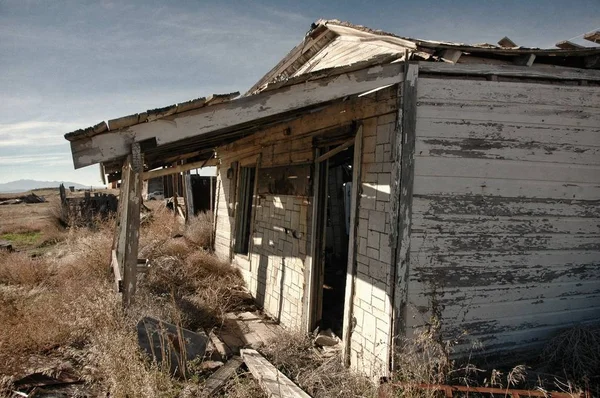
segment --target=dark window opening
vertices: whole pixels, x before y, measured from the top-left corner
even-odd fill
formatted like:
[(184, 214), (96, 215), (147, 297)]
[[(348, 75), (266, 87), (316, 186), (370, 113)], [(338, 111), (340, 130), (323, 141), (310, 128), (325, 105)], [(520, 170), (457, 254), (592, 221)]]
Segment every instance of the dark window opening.
[(238, 193), (238, 206), (236, 225), (237, 225), (234, 252), (240, 254), (248, 254), (249, 250), (249, 243), (251, 231), (251, 219), (254, 191), (256, 168), (254, 167), (240, 167), (240, 181)]

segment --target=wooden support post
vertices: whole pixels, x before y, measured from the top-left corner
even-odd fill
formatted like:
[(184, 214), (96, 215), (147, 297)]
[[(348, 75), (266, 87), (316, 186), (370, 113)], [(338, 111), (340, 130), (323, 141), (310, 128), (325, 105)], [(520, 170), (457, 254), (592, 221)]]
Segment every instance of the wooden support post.
[(396, 217), (392, 222), (397, 223), (396, 232), (397, 236), (391, 237), (396, 240), (394, 253), (395, 261), (393, 265), (394, 272), (393, 289), (393, 316), (391, 332), (392, 340), (390, 345), (392, 348), (391, 355), (394, 351), (396, 338), (403, 336), (405, 332), (406, 307), (410, 254), (410, 237), (414, 176), (414, 158), (416, 135), (417, 89), (419, 65), (406, 63), (405, 78), (402, 89), (402, 118), (396, 133), (395, 155), (396, 159), (395, 165), (399, 160), (399, 171), (397, 167), (394, 183), (393, 201), (398, 201)]
[(186, 222), (188, 222), (194, 215), (193, 193), (191, 181), (191, 175), (189, 170), (184, 172), (183, 176), (184, 192), (185, 197), (184, 201), (186, 209), (185, 216), (186, 214)]
[(125, 239), (123, 266), (123, 306), (127, 308), (134, 302), (134, 297), (136, 289), (137, 277), (138, 256), (139, 234), (141, 200), (142, 178), (143, 166), (141, 149), (139, 143), (132, 143), (132, 153), (128, 157), (123, 171), (127, 176), (128, 183), (127, 190), (127, 202), (123, 204), (127, 207), (126, 216), (126, 222), (123, 235)]

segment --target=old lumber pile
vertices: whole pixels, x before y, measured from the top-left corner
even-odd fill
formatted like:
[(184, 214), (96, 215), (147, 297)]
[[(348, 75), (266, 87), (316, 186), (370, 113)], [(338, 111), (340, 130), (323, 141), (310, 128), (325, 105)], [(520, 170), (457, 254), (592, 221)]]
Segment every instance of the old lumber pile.
[(45, 198), (32, 193), (29, 194), (11, 198), (7, 198), (1, 201), (0, 200), (0, 205), (5, 205), (25, 203), (28, 204), (42, 203), (46, 202)]
[(116, 212), (118, 207), (118, 200), (116, 196), (112, 194), (100, 193), (92, 193), (89, 191), (84, 191), (84, 197), (67, 197), (66, 191), (63, 184), (59, 186), (62, 209), (62, 219), (66, 224), (83, 223), (90, 223), (96, 218), (105, 218), (109, 215)]

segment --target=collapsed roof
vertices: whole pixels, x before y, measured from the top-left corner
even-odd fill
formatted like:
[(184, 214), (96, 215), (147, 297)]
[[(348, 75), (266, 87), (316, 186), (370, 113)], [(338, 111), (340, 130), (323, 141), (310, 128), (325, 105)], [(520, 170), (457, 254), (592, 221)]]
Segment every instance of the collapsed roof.
[[(297, 46), (242, 97), (237, 93), (214, 95), (118, 118), (66, 134), (64, 138), (71, 142), (74, 164), (78, 168), (97, 163), (103, 163), (108, 172), (118, 169), (132, 142), (140, 142), (144, 148), (146, 169), (169, 165), (178, 160), (196, 161), (211, 158), (214, 148), (250, 133), (266, 123), (272, 123), (275, 118), (290, 117), (290, 111), (296, 111), (349, 95), (354, 95), (394, 81), (392, 73), (401, 73), (401, 68), (387, 68), (375, 78), (357, 72), (376, 65), (392, 65), (404, 61), (422, 61), (448, 65), (461, 64), (467, 66), (488, 65), (512, 67), (516, 65), (539, 71), (557, 71), (584, 69), (600, 69), (600, 47), (585, 47), (546, 49), (519, 47), (506, 37), (499, 41), (499, 46), (488, 44), (470, 45), (408, 38), (335, 20), (320, 20), (312, 24), (304, 39)], [(288, 89), (319, 80), (333, 92), (326, 98), (304, 95), (288, 99), (288, 106), (265, 107), (265, 104), (299, 92), (306, 87), (293, 91)], [(334, 78), (344, 73), (353, 73), (354, 89), (342, 89), (344, 84)], [(189, 122), (193, 116), (204, 119), (202, 128)], [(600, 73), (593, 75), (593, 80), (600, 80)], [(574, 80), (578, 73), (570, 73)], [(450, 68), (443, 73), (454, 73)]]

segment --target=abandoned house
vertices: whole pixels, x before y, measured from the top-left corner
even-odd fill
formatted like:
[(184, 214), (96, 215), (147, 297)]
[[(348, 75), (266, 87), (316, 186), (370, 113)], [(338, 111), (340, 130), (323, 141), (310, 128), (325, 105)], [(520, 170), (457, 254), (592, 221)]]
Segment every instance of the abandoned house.
[(456, 354), (471, 352), (475, 343), (481, 353), (527, 349), (539, 344), (560, 328), (600, 320), (600, 47), (568, 46), (555, 49), (520, 48), (506, 38), (495, 44), (470, 45), (410, 39), (332, 20), (315, 22), (303, 41), (245, 94), (215, 95), (119, 118), (67, 134), (76, 168), (99, 163), (110, 179), (122, 179), (120, 223), (112, 260), (118, 278), (122, 276), (124, 303), (130, 301), (135, 291), (141, 180), (211, 165), (217, 168), (214, 220), (214, 251), (241, 269), (250, 290), (265, 312), (289, 328), (311, 332), (317, 325), (330, 328), (342, 338), (344, 363), (371, 375), (386, 375), (393, 364), (396, 338), (408, 337), (437, 320), (444, 338), (453, 341)]

